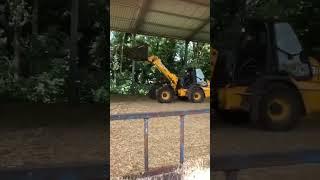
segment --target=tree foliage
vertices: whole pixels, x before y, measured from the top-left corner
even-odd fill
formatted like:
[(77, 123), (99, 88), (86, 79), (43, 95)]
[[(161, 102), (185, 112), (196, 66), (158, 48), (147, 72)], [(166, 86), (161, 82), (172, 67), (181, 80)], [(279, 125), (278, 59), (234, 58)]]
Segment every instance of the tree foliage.
[(128, 33), (115, 32), (111, 32), (111, 36), (110, 40), (111, 44), (111, 60), (110, 65), (111, 83), (110, 85), (112, 94), (146, 94), (154, 82), (164, 77), (159, 71), (146, 62), (134, 62), (134, 73), (132, 73), (132, 69), (133, 63), (130, 59), (130, 57), (126, 57), (122, 52), (123, 47), (130, 47), (141, 44), (147, 44), (149, 48), (149, 55), (156, 55), (161, 59), (163, 63), (171, 72), (176, 74), (179, 76), (183, 76), (187, 67), (192, 67), (201, 68), (204, 72), (208, 80), (211, 70), (209, 60), (210, 51), (209, 44), (197, 42), (190, 42), (187, 51), (187, 60), (185, 60), (185, 43), (184, 41), (152, 36), (138, 35), (134, 36)]
[(220, 3), (216, 3), (213, 9), (214, 20), (212, 26), (213, 32), (226, 27), (230, 26), (230, 24), (235, 17), (240, 16), (243, 18), (249, 17), (262, 18), (276, 18), (280, 20), (289, 22), (293, 26), (299, 37), (304, 47), (309, 54), (320, 53), (313, 50), (320, 47), (320, 41), (317, 37), (318, 32), (320, 29), (320, 1), (316, 0), (241, 0), (237, 1), (233, 0), (226, 0)]
[[(70, 67), (70, 36), (66, 24), (59, 23), (61, 14), (70, 19), (70, 14), (68, 8), (63, 6), (55, 10), (59, 14), (51, 13), (50, 6), (48, 12), (42, 11), (40, 12), (50, 14), (56, 19), (48, 19), (49, 16), (44, 16), (40, 13), (38, 16), (47, 18), (44, 24), (38, 26), (42, 30), (36, 33), (30, 32), (34, 30), (31, 14), (33, 3), (26, 0), (9, 0), (1, 5), (6, 11), (0, 19), (7, 19), (8, 24), (2, 23), (0, 27), (0, 97), (1, 102), (10, 101), (35, 102), (48, 103), (66, 102), (68, 99), (67, 87)], [(106, 77), (107, 73), (106, 54), (107, 53), (105, 20), (103, 17), (104, 10), (103, 1), (88, 1), (88, 6), (94, 7), (94, 11), (89, 12), (91, 18), (89, 22), (92, 24), (84, 35), (87, 39), (83, 42), (85, 48), (80, 49), (79, 55), (83, 62), (79, 62), (77, 66), (80, 72), (80, 102), (106, 102), (108, 99), (108, 93), (109, 85)], [(46, 8), (43, 3), (40, 8)], [(85, 39), (81, 36), (80, 40)], [(83, 54), (88, 56), (82, 57)]]

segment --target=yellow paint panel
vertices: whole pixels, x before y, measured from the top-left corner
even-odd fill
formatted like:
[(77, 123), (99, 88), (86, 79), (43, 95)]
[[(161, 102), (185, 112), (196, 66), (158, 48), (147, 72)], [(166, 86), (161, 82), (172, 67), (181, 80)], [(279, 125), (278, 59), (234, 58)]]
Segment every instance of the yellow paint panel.
[(301, 81), (297, 82), (297, 80), (295, 83), (297, 86), (302, 95), (306, 111), (307, 114), (315, 112), (320, 112), (320, 85), (319, 81), (315, 81), (314, 80), (310, 81)]
[(187, 93), (187, 89), (178, 89), (178, 96), (183, 97), (185, 97)]
[(241, 109), (241, 104), (243, 97), (241, 94), (244, 94), (247, 89), (246, 85), (241, 87), (233, 87), (229, 88), (229, 87), (219, 89), (219, 96), (220, 108), (228, 110), (237, 110)]
[(211, 86), (202, 88), (204, 92), (206, 98), (210, 97), (210, 87)]

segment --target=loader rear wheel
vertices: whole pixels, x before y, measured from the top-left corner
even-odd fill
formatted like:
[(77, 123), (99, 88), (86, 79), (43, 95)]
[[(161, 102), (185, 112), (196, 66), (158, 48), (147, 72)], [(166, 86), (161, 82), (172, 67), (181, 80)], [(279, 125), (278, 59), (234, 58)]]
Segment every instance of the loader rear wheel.
[(292, 129), (297, 124), (301, 117), (302, 113), (302, 107), (299, 98), (298, 94), (292, 89), (284, 85), (280, 84), (274, 84), (271, 89), (266, 96), (262, 99), (261, 104), (259, 115), (261, 124), (260, 124), (262, 128), (269, 130), (283, 131)]
[(157, 100), (161, 103), (171, 103), (173, 101), (174, 97), (174, 93), (173, 89), (169, 86), (163, 86), (165, 87), (160, 87), (162, 88), (158, 89), (157, 94)]
[(192, 88), (188, 94), (189, 94), (188, 97), (191, 102), (196, 103), (202, 103), (204, 101), (205, 97), (203, 90), (199, 88)]

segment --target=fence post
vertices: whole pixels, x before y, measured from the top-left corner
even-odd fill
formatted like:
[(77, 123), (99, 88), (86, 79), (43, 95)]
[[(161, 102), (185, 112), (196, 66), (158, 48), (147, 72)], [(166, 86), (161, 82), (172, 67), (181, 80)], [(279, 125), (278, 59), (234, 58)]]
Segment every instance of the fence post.
[(180, 115), (180, 164), (182, 165), (184, 161), (184, 119), (185, 115)]
[(145, 172), (148, 172), (148, 118), (144, 118), (144, 160)]

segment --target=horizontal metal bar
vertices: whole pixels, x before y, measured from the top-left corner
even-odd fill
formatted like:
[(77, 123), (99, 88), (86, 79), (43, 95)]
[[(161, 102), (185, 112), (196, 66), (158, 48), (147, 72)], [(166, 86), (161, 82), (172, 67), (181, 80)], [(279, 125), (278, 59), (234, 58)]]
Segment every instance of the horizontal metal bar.
[[(153, 22), (143, 21), (141, 25), (150, 25), (160, 27), (171, 29), (175, 29), (180, 30), (192, 32), (196, 30), (195, 29), (189, 28), (181, 28), (183, 27), (169, 25), (156, 23)], [(119, 21), (126, 21), (131, 23), (135, 21), (137, 20), (134, 18), (129, 19), (131, 18), (129, 18), (117, 16), (111, 16), (111, 19), (115, 19)], [(204, 31), (200, 29), (200, 30), (196, 31), (199, 33), (209, 33), (211, 32), (205, 31)], [(119, 31), (113, 27), (111, 27), (111, 30)], [(132, 30), (128, 30), (128, 32), (133, 33), (135, 32)], [(207, 22), (206, 20), (206, 24), (208, 24)], [(186, 20), (188, 20), (187, 17)], [(137, 30), (136, 34), (138, 32)]]
[(162, 117), (177, 116), (186, 115), (190, 115), (201, 114), (210, 113), (210, 109), (200, 109), (198, 110), (192, 110), (180, 111), (162, 112), (156, 112), (142, 113), (124, 114), (119, 114), (111, 115), (111, 121), (118, 120), (127, 120), (142, 119), (149, 118)]
[(320, 163), (320, 150), (306, 150), (302, 151), (275, 153), (268, 153), (252, 155), (238, 155), (218, 156), (212, 158), (214, 163), (212, 171), (230, 171), (246, 169), (255, 168), (264, 168), (280, 166), (287, 166), (301, 164), (305, 164)]
[[(140, 30), (140, 31), (137, 32), (137, 34), (151, 36), (161, 37), (177, 40), (187, 40), (183, 37), (176, 36), (172, 36), (164, 34), (160, 34), (149, 32), (145, 32)], [(124, 29), (120, 29), (116, 27), (110, 27), (111, 29), (109, 30), (113, 31), (129, 33), (134, 33), (130, 30)], [(206, 43), (210, 43), (210, 41), (201, 39), (193, 39), (188, 41), (197, 42)]]
[(155, 26), (164, 28), (173, 29), (179, 30), (192, 32), (194, 29), (190, 28), (183, 28), (179, 26), (173, 25), (175, 26), (171, 25), (162, 24), (146, 21), (144, 21), (144, 24), (147, 25)]
[(183, 15), (184, 14), (180, 14), (169, 12), (163, 11), (152, 9), (150, 10), (149, 11), (149, 12), (153, 12), (167, 15), (172, 16), (178, 17), (181, 18), (190, 19), (199, 21), (203, 22), (201, 21), (206, 21), (206, 19), (196, 17)]
[[(202, 30), (204, 28), (202, 27), (199, 31), (197, 27), (197, 29), (188, 28), (184, 28), (176, 26), (161, 24), (152, 22), (144, 21), (144, 24), (147, 25), (155, 26), (160, 27), (171, 29), (174, 29), (179, 30), (192, 32), (196, 31), (198, 32), (194, 34), (202, 33), (206, 34), (210, 34), (210, 32)], [(190, 42), (192, 40), (188, 37), (187, 40), (188, 38)]]
[(108, 175), (109, 170), (109, 166), (104, 162), (96, 162), (98, 163), (93, 163), (69, 165), (61, 165), (49, 167), (25, 168), (26, 167), (16, 168), (6, 168), (8, 169), (2, 168), (0, 170), (0, 179), (26, 179), (26, 180), (30, 179), (34, 180), (51, 179), (60, 179), (58, 180), (71, 179), (69, 180), (78, 179), (106, 179)]
[(192, 4), (202, 6), (210, 8), (210, 0), (209, 3), (204, 3), (193, 0), (179, 0), (190, 4)]

